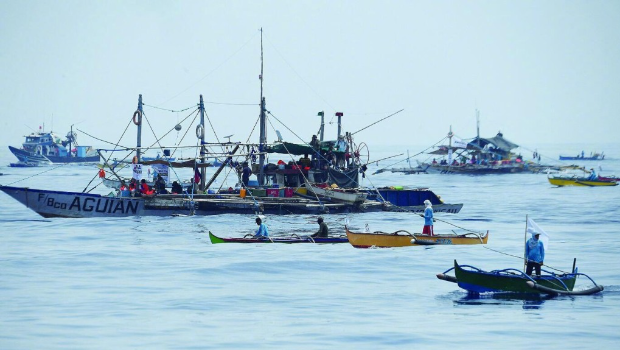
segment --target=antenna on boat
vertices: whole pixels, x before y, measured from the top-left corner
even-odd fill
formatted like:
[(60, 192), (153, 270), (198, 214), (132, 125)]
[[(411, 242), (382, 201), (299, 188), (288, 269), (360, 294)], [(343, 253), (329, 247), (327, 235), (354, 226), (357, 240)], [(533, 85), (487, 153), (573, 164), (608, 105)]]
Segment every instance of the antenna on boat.
[(261, 34), (261, 73), (259, 77), (260, 81), (260, 125), (259, 148), (259, 168), (258, 181), (261, 186), (265, 184), (264, 164), (265, 162), (265, 153), (264, 155), (266, 140), (266, 126), (265, 103), (265, 99), (263, 95), (263, 31), (262, 26), (260, 30)]

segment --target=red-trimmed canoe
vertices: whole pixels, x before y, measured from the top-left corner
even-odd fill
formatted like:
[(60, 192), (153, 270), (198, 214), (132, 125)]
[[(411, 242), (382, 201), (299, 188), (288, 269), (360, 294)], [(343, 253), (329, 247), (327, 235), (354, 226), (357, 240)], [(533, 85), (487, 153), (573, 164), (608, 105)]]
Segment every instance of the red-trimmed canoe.
[(265, 238), (254, 238), (254, 235), (249, 234), (242, 238), (224, 238), (216, 236), (213, 233), (209, 232), (210, 239), (213, 244), (220, 243), (287, 243), (291, 244), (294, 243), (319, 243), (324, 244), (347, 243), (348, 239), (344, 235), (338, 236), (333, 236), (325, 238), (319, 237), (301, 236), (294, 234), (287, 236), (273, 236)]

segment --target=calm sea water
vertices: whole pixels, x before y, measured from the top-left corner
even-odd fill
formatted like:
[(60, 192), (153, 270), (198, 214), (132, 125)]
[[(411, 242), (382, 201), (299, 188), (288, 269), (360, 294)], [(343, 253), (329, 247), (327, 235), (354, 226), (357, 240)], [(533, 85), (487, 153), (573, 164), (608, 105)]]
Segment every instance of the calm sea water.
[[(1, 192), (0, 198), (0, 349), (280, 349), (490, 348), (615, 349), (620, 338), (620, 206), (620, 188), (557, 188), (550, 185), (544, 174), (521, 174), (494, 176), (410, 175), (383, 173), (364, 180), (367, 186), (401, 185), (430, 188), (447, 203), (465, 203), (460, 214), (436, 214), (441, 219), (468, 229), (490, 231), (488, 249), (482, 246), (420, 247), (393, 249), (354, 249), (349, 244), (329, 245), (258, 245), (210, 244), (208, 230), (222, 236), (240, 236), (255, 230), (253, 215), (226, 215), (202, 217), (154, 217), (111, 219), (44, 219)], [(509, 255), (522, 255), (527, 214), (552, 236), (545, 264), (568, 271), (575, 257), (580, 271), (588, 274), (606, 289), (600, 295), (530, 300), (486, 297), (472, 298), (454, 284), (438, 280), (435, 275), (451, 267), (454, 260), (488, 270), (522, 266), (522, 261)], [(39, 188), (81, 191), (98, 172), (93, 166), (23, 169), (7, 167), (14, 160), (6, 147), (0, 148), (0, 183)], [(362, 231), (367, 223), (371, 231), (422, 230), (422, 218), (405, 213), (368, 213), (348, 215), (352, 228)], [(581, 151), (604, 150), (609, 159), (583, 165), (602, 167), (602, 173), (620, 175), (620, 145), (553, 145), (540, 150), (546, 163), (555, 163), (559, 153), (576, 154)], [(267, 217), (270, 234), (317, 231), (316, 217), (308, 215)], [(332, 232), (344, 232), (345, 215), (325, 216)], [(407, 150), (394, 147), (374, 151), (372, 160)], [(435, 232), (448, 232), (456, 227), (437, 221)], [(585, 288), (589, 281), (582, 279), (577, 283)], [(99, 185), (94, 192), (110, 192)], [(396, 162), (391, 160), (379, 163), (383, 166)]]

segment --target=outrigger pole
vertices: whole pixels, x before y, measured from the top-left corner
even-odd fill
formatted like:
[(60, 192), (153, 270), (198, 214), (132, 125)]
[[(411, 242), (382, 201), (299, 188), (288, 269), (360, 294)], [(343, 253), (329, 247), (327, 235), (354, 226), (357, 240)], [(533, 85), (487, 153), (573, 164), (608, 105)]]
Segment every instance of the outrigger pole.
[(260, 79), (260, 88), (261, 92), (260, 99), (260, 125), (259, 148), (259, 168), (258, 181), (260, 186), (263, 186), (265, 183), (265, 177), (264, 170), (265, 158), (266, 132), (265, 98), (263, 96), (263, 42), (262, 35), (263, 31), (261, 27), (260, 31), (261, 33), (261, 73), (259, 77)]

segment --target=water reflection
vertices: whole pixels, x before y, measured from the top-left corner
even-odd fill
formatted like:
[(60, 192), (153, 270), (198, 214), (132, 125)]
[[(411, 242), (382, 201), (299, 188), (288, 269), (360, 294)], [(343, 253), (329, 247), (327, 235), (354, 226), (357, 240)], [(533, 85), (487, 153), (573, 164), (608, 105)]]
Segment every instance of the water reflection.
[(480, 294), (470, 293), (462, 293), (460, 298), (454, 301), (455, 306), (456, 305), (522, 305), (523, 309), (540, 309), (545, 302), (554, 296), (530, 294), (508, 293), (484, 293)]

